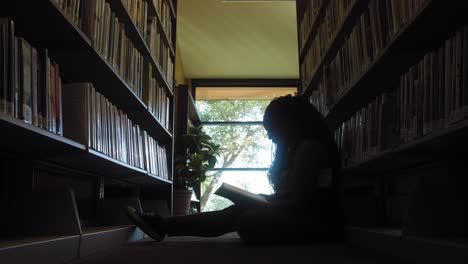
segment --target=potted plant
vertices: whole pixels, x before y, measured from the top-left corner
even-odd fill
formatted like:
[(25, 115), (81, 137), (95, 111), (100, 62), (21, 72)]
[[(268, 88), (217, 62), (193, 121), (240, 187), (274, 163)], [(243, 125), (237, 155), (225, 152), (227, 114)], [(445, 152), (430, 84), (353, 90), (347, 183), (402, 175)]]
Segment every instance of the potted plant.
[(203, 182), (206, 178), (207, 171), (213, 168), (216, 164), (220, 146), (212, 141), (212, 138), (203, 131), (201, 126), (196, 127), (189, 127), (187, 132), (188, 133), (182, 136), (182, 141), (184, 152), (176, 154), (175, 163), (173, 206), (173, 210), (175, 215), (188, 213), (191, 198), (194, 187)]

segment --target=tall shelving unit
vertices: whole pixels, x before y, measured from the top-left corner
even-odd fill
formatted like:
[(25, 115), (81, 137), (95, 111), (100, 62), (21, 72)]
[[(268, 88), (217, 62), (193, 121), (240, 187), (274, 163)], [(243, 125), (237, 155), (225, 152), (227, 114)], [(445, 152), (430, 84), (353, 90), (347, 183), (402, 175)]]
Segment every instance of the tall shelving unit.
[(463, 190), (468, 182), (460, 175), (467, 172), (462, 156), (466, 155), (467, 121), (464, 111), (468, 92), (468, 55), (467, 21), (461, 3), (432, 0), (410, 1), (374, 0), (324, 1), (297, 1), (298, 36), (301, 77), (301, 94), (308, 98), (323, 114), (342, 152), (345, 212), (347, 217), (349, 240), (353, 243), (419, 262), (436, 263), (442, 258), (454, 264), (467, 258), (468, 246), (466, 242), (467, 228), (459, 222), (467, 220), (466, 206), (468, 198)]
[[(21, 37), (37, 50), (47, 50), (50, 61), (59, 65), (60, 93), (56, 94), (56, 108), (64, 109), (70, 106), (61, 105), (67, 84), (90, 83), (107, 104), (106, 138), (98, 138), (93, 134), (88, 134), (90, 142), (82, 142), (69, 138), (65, 130), (62, 135), (26, 122), (13, 114), (0, 110), (0, 129), (2, 137), (0, 141), (0, 202), (8, 216), (2, 214), (0, 238), (0, 259), (2, 263), (23, 263), (35, 261), (43, 263), (64, 263), (127, 242), (142, 239), (144, 234), (134, 227), (125, 216), (123, 210), (124, 206), (130, 205), (140, 210), (154, 210), (160, 208), (170, 211), (172, 206), (172, 176), (174, 144), (173, 130), (175, 41), (176, 13), (172, 0), (107, 0), (99, 1), (77, 0), (68, 1), (56, 0), (35, 1), (3, 1), (0, 5), (0, 17), (13, 22), (15, 37)], [(119, 65), (117, 60), (104, 51), (103, 46), (114, 45), (115, 51), (112, 55), (125, 53), (108, 39), (100, 47), (96, 35), (90, 36), (83, 25), (91, 22), (86, 20), (85, 8), (101, 2), (101, 20), (92, 23), (104, 25), (107, 18), (109, 28), (102, 28), (101, 35), (114, 29), (131, 48), (132, 60)], [(120, 151), (132, 148), (134, 142), (140, 147), (132, 154), (125, 155)], [(121, 125), (122, 115), (130, 121), (131, 126), (125, 131)], [(118, 134), (116, 130), (132, 133), (131, 141), (119, 140), (127, 134)], [(59, 117), (58, 112), (53, 112), (59, 122), (66, 123), (68, 117)], [(92, 144), (92, 140), (108, 147), (105, 151)], [(85, 126), (97, 130), (93, 119)], [(142, 67), (123, 70), (129, 65), (138, 65)], [(9, 88), (2, 84), (2, 93)], [(1, 33), (7, 30), (3, 24)]]
[[(176, 102), (176, 108), (175, 115), (176, 113), (175, 128), (175, 143), (176, 153), (181, 153), (186, 150), (183, 149), (181, 144), (182, 136), (187, 133), (189, 127), (195, 127), (201, 125), (201, 119), (195, 105), (195, 101), (189, 86), (187, 85), (178, 85), (175, 92)], [(200, 213), (200, 203), (199, 199), (191, 201), (191, 207), (196, 208)], [(195, 188), (196, 197), (200, 197), (201, 193), (200, 186)]]

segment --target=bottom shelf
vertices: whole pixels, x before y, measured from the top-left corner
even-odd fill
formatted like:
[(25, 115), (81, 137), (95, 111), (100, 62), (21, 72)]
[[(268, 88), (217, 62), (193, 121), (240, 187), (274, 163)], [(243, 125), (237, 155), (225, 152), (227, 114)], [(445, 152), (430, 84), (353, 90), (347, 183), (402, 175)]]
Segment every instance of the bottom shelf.
[(131, 242), (137, 241), (144, 238), (143, 232), (139, 229), (132, 225), (114, 226), (96, 227), (88, 228), (84, 227), (82, 235), (64, 236), (47, 236), (20, 238), (13, 238), (0, 240), (0, 257), (1, 263), (67, 263), (82, 257), (88, 256), (97, 252), (113, 248)]
[(465, 263), (468, 258), (468, 239), (447, 239), (437, 238), (411, 237), (403, 236), (401, 230), (397, 229), (383, 229), (359, 227), (347, 227), (346, 232), (347, 241), (352, 245), (363, 248), (375, 250), (385, 254), (393, 256), (412, 263), (424, 263), (429, 264), (434, 263), (450, 263), (452, 264)]
[(143, 232), (139, 229), (132, 225), (127, 225), (125, 226), (117, 226), (97, 227), (93, 227), (83, 228), (83, 233), (81, 237), (81, 245), (79, 249), (79, 257), (84, 257), (100, 251), (106, 250), (112, 248), (131, 242), (143, 239)]
[(74, 235), (72, 236), (55, 236), (22, 238), (0, 241), (0, 259), (2, 263), (67, 263), (77, 258), (78, 250), (80, 242), (80, 235)]

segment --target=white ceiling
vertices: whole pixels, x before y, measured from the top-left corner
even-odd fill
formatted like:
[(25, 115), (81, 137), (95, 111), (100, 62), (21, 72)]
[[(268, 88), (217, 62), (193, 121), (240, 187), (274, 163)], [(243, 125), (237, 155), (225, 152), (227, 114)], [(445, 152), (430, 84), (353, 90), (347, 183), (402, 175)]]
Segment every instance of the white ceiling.
[(177, 36), (178, 56), (181, 60), (185, 78), (299, 78), (296, 14), (295, 1), (240, 2), (225, 2), (221, 0), (178, 0), (177, 15)]

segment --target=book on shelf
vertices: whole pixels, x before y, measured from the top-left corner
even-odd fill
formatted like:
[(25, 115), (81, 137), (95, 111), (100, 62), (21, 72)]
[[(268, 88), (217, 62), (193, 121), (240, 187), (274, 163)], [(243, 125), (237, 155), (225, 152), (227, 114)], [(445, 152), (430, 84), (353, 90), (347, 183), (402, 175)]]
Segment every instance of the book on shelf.
[(145, 131), (136, 124), (135, 124), (120, 110), (95, 89), (91, 83), (72, 83), (63, 85), (63, 104), (64, 136), (85, 145), (110, 157), (139, 168), (144, 169), (153, 174), (168, 179), (166, 148), (162, 146)]
[(269, 202), (264, 196), (250, 192), (230, 184), (223, 182), (221, 186), (213, 193), (228, 199), (231, 200), (234, 204), (242, 206), (267, 206)]
[(329, 62), (321, 66), (330, 72), (314, 78), (319, 78), (319, 82), (325, 82), (332, 100), (336, 100), (353, 81), (380, 55), (385, 48), (423, 6), (424, 1), (413, 0), (411, 1), (369, 1), (367, 5), (357, 17), (348, 34), (338, 41), (341, 45), (335, 50), (328, 50), (330, 43), (341, 26), (349, 9), (355, 5), (354, 1), (341, 1), (337, 3), (332, 2), (325, 9), (325, 13), (321, 23), (308, 49), (304, 52), (305, 56), (300, 65), (302, 86), (306, 87), (316, 73), (326, 52), (331, 52)]
[[(468, 25), (459, 29), (440, 46), (428, 52), (417, 62), (401, 75), (398, 82), (391, 92), (386, 92), (378, 96), (338, 127), (335, 132), (335, 138), (342, 151), (344, 163), (348, 165), (361, 162), (372, 157), (378, 153), (401, 144), (405, 144), (450, 126), (468, 118), (468, 76), (468, 43), (467, 39)], [(316, 92), (312, 93), (310, 100), (322, 111), (324, 102), (319, 97), (327, 97), (320, 87)]]
[(47, 130), (58, 135), (62, 135), (62, 125), (61, 92), (62, 81), (60, 75), (60, 68), (58, 64), (50, 60), (47, 49), (37, 49), (33, 46), (24, 38), (15, 36), (13, 19), (5, 18), (0, 18), (0, 28), (1, 32), (0, 41), (0, 70), (2, 78), (0, 88), (1, 93), (0, 102), (0, 111), (33, 125)]

